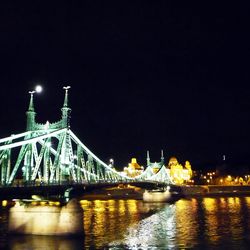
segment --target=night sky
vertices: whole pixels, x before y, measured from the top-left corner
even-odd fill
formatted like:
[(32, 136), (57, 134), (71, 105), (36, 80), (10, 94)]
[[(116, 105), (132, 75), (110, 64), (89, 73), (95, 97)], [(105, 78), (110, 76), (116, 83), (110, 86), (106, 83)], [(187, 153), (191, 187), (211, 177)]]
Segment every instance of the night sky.
[(250, 164), (250, 90), (249, 83), (250, 29), (249, 6), (237, 2), (222, 4), (181, 2), (157, 1), (112, 1), (63, 1), (47, 4), (43, 1), (34, 1), (33, 5), (26, 5), (20, 0), (18, 5), (6, 0), (0, 7), (0, 51), (1, 115), (0, 138), (24, 131), (26, 124), (25, 112), (28, 106), (29, 96), (28, 91), (32, 90), (36, 84), (41, 84), (44, 89), (43, 93), (35, 96), (35, 105), (38, 122), (55, 121), (60, 119), (64, 93), (62, 87), (70, 85), (71, 128), (84, 144), (104, 161), (114, 158), (115, 166), (119, 168), (123, 167), (135, 156), (141, 165), (146, 165), (146, 151), (150, 149), (151, 161), (160, 161), (160, 150), (163, 149), (166, 160), (175, 155), (182, 164), (187, 159), (195, 169), (213, 168), (221, 162), (223, 155), (226, 155), (226, 160), (235, 168)]

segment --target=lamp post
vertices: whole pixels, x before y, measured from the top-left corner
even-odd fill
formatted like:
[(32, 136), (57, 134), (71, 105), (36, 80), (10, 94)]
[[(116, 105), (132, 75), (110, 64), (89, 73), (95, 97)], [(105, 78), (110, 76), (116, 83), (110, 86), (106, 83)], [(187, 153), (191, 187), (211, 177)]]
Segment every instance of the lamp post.
[(110, 162), (110, 167), (113, 168), (114, 164), (114, 160), (111, 158), (109, 162)]
[(37, 93), (41, 93), (43, 90), (42, 86), (41, 85), (37, 85), (35, 88), (35, 92)]

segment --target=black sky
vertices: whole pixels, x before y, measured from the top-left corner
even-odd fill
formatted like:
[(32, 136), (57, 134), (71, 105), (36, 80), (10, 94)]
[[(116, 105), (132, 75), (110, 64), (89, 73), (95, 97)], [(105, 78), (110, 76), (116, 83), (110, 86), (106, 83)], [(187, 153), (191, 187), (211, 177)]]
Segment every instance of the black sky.
[(64, 1), (46, 4), (43, 0), (29, 5), (22, 2), (15, 4), (7, 2), (0, 7), (0, 47), (1, 119), (0, 138), (11, 134), (21, 132), (25, 129), (25, 114), (28, 104), (28, 92), (39, 82), (44, 88), (44, 93), (34, 98), (38, 122), (55, 121), (60, 119), (60, 110), (63, 100), (63, 86), (71, 84), (70, 97), (70, 105), (72, 109), (71, 128), (86, 145), (104, 161), (114, 157), (117, 167), (123, 167), (129, 162), (131, 157), (137, 157), (140, 164), (145, 164), (146, 150), (150, 150), (152, 161), (158, 161), (160, 157), (160, 149), (164, 150), (166, 159), (174, 155), (182, 162), (189, 159), (194, 168), (202, 168), (216, 165), (224, 154), (235, 168), (243, 164), (250, 164), (250, 111), (249, 62), (250, 47), (249, 30), (249, 6), (234, 2), (234, 4), (190, 3), (170, 3), (170, 1), (135, 1), (131, 3), (116, 1), (84, 1), (80, 3)]

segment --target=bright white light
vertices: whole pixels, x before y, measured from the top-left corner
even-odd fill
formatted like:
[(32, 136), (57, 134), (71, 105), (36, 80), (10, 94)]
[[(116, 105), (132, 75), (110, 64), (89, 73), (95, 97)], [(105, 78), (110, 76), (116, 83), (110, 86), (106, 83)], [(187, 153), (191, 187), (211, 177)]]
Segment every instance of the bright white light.
[(35, 88), (35, 91), (38, 93), (42, 92), (43, 89), (41, 85), (37, 85)]

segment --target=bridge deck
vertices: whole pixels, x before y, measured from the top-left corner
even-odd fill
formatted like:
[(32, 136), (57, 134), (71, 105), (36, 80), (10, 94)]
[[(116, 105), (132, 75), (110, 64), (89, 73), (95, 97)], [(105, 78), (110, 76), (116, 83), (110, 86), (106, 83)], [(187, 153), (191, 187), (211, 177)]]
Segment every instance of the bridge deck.
[(69, 183), (61, 185), (28, 185), (12, 186), (8, 187), (4, 186), (0, 187), (0, 199), (18, 199), (31, 198), (32, 195), (39, 195), (47, 198), (52, 196), (63, 197), (66, 190), (72, 189), (71, 194), (73, 196), (80, 196), (84, 194), (84, 193), (88, 193), (95, 190), (105, 189), (106, 188), (119, 186), (121, 184), (130, 185), (138, 187), (145, 189), (154, 189), (164, 187), (166, 185), (154, 182), (145, 181), (141, 182), (125, 182), (103, 183), (102, 182), (93, 184), (87, 183), (76, 184), (78, 183)]

